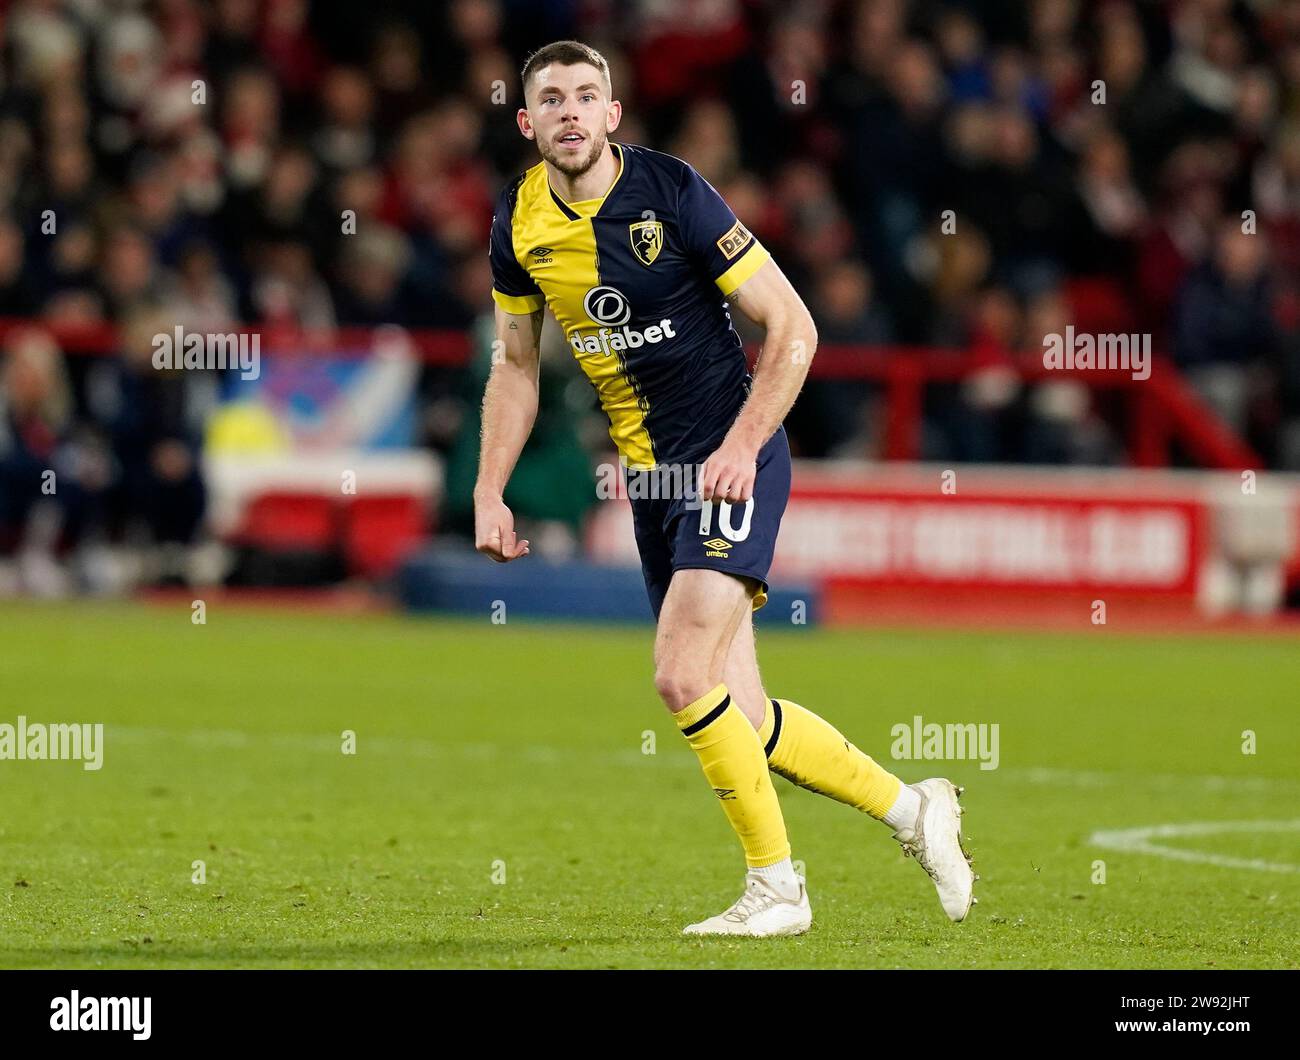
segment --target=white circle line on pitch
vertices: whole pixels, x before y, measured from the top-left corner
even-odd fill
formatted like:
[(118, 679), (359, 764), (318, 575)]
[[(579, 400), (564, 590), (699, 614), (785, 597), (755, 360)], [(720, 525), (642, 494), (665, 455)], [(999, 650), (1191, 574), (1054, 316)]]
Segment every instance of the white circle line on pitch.
[(1089, 838), (1090, 844), (1107, 849), (1133, 853), (1142, 853), (1180, 861), (1269, 872), (1300, 873), (1300, 865), (1234, 857), (1206, 851), (1182, 849), (1165, 845), (1151, 840), (1208, 836), (1244, 832), (1300, 832), (1300, 819), (1277, 821), (1201, 822), (1158, 825), (1127, 829), (1095, 831)]

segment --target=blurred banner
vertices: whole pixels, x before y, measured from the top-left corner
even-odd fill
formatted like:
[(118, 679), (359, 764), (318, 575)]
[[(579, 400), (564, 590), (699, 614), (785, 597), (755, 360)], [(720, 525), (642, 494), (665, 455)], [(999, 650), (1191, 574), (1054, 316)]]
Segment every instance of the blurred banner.
[[(419, 364), (409, 339), (399, 328), (379, 329), (372, 351), (359, 360), (358, 351), (342, 350), (335, 356), (314, 351), (309, 356), (283, 351), (263, 362), (261, 374), (255, 379), (229, 378), (226, 404), (216, 412), (208, 434), (209, 445), (218, 452), (250, 448), (247, 437), (237, 426), (251, 418), (264, 418), (276, 424), (280, 433), (274, 444), (309, 450), (410, 448), (415, 444), (417, 416), (416, 386)], [(256, 442), (251, 448), (265, 448)]]

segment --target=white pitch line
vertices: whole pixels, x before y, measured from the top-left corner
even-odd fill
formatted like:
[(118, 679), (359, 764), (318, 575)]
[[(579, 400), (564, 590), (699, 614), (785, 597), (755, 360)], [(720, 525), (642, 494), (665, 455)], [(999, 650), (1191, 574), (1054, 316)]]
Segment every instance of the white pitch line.
[(1136, 787), (1161, 788), (1195, 786), (1209, 792), (1231, 790), (1270, 791), (1282, 787), (1300, 787), (1300, 780), (1288, 778), (1185, 774), (1156, 774), (1152, 773), (1063, 769), (1050, 767), (1016, 767), (994, 771), (1000, 779), (1047, 785), (1067, 785), (1077, 787), (1109, 787), (1119, 785)]
[[(519, 745), (478, 742), (442, 742), (416, 737), (368, 736), (361, 729), (357, 739), (358, 750), (421, 759), (463, 758), (481, 760), (522, 758), (538, 765), (561, 765), (567, 762), (596, 760), (618, 765), (653, 764), (656, 759), (667, 760), (670, 764), (698, 769), (698, 760), (689, 751), (672, 751), (655, 755), (644, 755), (635, 750), (584, 749), (541, 744)], [(338, 755), (341, 737), (322, 733), (265, 733), (228, 729), (196, 729), (176, 730), (153, 727), (120, 726), (109, 724), (104, 738), (109, 742), (146, 743), (157, 741), (178, 741), (198, 749), (239, 750), (262, 744), (324, 754)], [(639, 732), (635, 742), (640, 743)]]
[[(442, 742), (420, 737), (368, 736), (358, 729), (358, 750), (415, 758), (523, 759), (541, 765), (600, 762), (617, 765), (667, 764), (685, 769), (698, 769), (698, 759), (687, 750), (670, 747), (648, 756), (635, 749), (580, 748), (540, 744), (515, 745), (484, 742)], [(987, 771), (989, 786), (1004, 783), (1090, 788), (1171, 789), (1197, 788), (1207, 792), (1238, 791), (1273, 792), (1279, 789), (1300, 787), (1300, 779), (1290, 778), (1184, 774), (1159, 774), (1129, 771), (1073, 770), (1052, 767), (1024, 766)], [(241, 749), (260, 743), (312, 752), (339, 754), (340, 736), (323, 733), (282, 732), (260, 733), (248, 730), (220, 729), (175, 729), (113, 725), (106, 725), (106, 740), (143, 743), (159, 740), (179, 741), (197, 748)], [(878, 755), (877, 762), (893, 772), (942, 774), (945, 769), (969, 764), (888, 759)], [(970, 783), (976, 787), (986, 774), (980, 770)], [(632, 742), (639, 746), (641, 738), (639, 730)]]
[(1234, 857), (1208, 852), (1170, 847), (1149, 840), (1208, 836), (1242, 832), (1285, 832), (1300, 831), (1300, 819), (1278, 821), (1214, 822), (1192, 822), (1181, 824), (1167, 824), (1126, 829), (1096, 831), (1088, 838), (1091, 844), (1107, 849), (1146, 854), (1188, 862), (1287, 874), (1300, 872), (1300, 865)]

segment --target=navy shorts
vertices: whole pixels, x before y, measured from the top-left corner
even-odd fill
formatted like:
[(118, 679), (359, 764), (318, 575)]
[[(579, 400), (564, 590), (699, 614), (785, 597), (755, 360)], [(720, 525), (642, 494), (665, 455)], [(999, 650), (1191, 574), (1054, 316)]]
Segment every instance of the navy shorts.
[[(759, 452), (753, 497), (743, 505), (717, 501), (703, 502), (690, 491), (664, 487), (667, 480), (660, 474), (657, 491), (639, 477), (658, 473), (625, 471), (645, 584), (654, 616), (658, 617), (674, 571), (684, 569), (711, 569), (755, 580), (760, 586), (752, 601), (755, 611), (767, 602), (767, 581), (781, 520), (789, 498), (791, 482), (791, 460), (786, 433), (781, 426)], [(693, 488), (698, 484), (698, 466), (689, 482)]]

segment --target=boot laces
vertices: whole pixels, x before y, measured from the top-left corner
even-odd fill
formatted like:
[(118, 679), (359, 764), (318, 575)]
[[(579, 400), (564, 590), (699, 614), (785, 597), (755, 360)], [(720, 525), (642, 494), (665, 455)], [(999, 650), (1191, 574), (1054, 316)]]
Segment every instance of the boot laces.
[(744, 922), (752, 916), (776, 904), (777, 900), (755, 880), (750, 880), (747, 884), (746, 891), (724, 915), (724, 919), (739, 923)]

